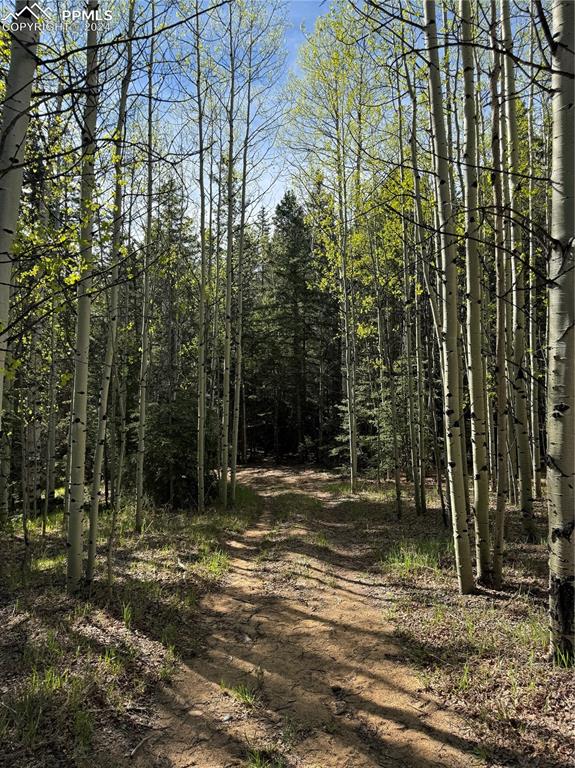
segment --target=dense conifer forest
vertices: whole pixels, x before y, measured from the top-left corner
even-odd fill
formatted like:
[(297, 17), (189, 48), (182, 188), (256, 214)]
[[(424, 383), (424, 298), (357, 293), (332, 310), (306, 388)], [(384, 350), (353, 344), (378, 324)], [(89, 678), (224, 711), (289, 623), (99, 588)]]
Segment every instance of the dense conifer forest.
[(569, 767), (575, 759), (575, 548), (575, 3), (570, 0), (48, 0), (5, 0), (0, 28), (0, 765), (15, 768), (376, 768)]

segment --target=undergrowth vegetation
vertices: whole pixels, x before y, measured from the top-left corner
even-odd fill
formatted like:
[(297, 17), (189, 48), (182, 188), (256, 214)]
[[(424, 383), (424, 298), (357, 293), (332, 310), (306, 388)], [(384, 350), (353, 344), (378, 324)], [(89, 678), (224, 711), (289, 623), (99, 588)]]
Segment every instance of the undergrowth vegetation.
[[(430, 504), (424, 533), (408, 496), (401, 521), (395, 519), (394, 500), (389, 488), (378, 489), (375, 483), (363, 482), (354, 501), (346, 489), (333, 482), (329, 488), (345, 507), (349, 520), (356, 519), (356, 527), (376, 535), (371, 554), (373, 563), (365, 568), (381, 573), (393, 588), (393, 598), (384, 610), (385, 618), (391, 621), (402, 648), (412, 663), (418, 668), (422, 685), (453, 705), (454, 709), (468, 716), (471, 729), (484, 746), (479, 748), (480, 756), (491, 759), (507, 755), (510, 762), (516, 750), (535, 765), (567, 765), (569, 746), (562, 735), (570, 729), (569, 701), (575, 696), (575, 682), (568, 670), (550, 666), (548, 655), (548, 628), (545, 575), (547, 552), (543, 543), (525, 544), (517, 510), (510, 510), (508, 565), (505, 570), (505, 591), (482, 589), (475, 595), (463, 597), (457, 594), (452, 539), (442, 524), (437, 504)], [(545, 511), (539, 503), (536, 520), (540, 530), (539, 543), (544, 541)]]
[[(3, 627), (2, 677), (5, 681), (0, 712), (0, 764), (18, 759), (23, 766), (92, 766), (91, 755), (100, 749), (110, 756), (110, 766), (121, 766), (153, 718), (151, 695), (158, 684), (170, 681), (182, 655), (198, 652), (202, 641), (197, 614), (202, 594), (217, 587), (229, 568), (229, 557), (225, 550), (226, 539), (243, 531), (260, 512), (260, 499), (247, 488), (238, 488), (238, 509), (223, 512), (216, 508), (198, 517), (147, 509), (142, 535), (133, 534), (133, 505), (127, 502), (118, 519), (113, 586), (107, 584), (104, 562), (85, 601), (63, 596), (66, 560), (62, 554), (62, 518), (56, 511), (47, 518), (46, 535), (41, 536), (41, 520), (30, 522), (31, 542), (27, 553), (21, 539), (10, 531), (4, 533), (0, 583), (4, 597), (0, 606), (0, 621)], [(103, 514), (99, 544), (104, 549), (108, 534), (109, 517)]]

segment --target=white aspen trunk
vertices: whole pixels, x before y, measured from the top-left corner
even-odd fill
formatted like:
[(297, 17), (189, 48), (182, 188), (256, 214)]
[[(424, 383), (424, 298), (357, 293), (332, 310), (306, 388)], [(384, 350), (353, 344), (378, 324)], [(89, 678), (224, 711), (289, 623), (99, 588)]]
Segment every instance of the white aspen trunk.
[[(414, 490), (414, 498), (416, 515), (422, 514), (421, 493), (421, 487), (419, 471), (419, 460), (418, 439), (419, 435), (414, 398), (413, 373), (413, 330), (411, 292), (409, 283), (410, 265), (408, 255), (408, 242), (407, 222), (404, 212), (404, 205), (402, 201), (402, 246), (403, 268), (404, 313), (406, 356), (407, 401), (408, 409), (408, 428), (410, 444), (411, 472)], [(404, 173), (403, 118), (399, 81), (398, 75), (397, 89), (398, 95), (398, 106), (400, 161), (400, 178), (401, 186), (404, 187)]]
[(126, 70), (121, 84), (117, 123), (114, 138), (114, 174), (115, 178), (113, 231), (112, 236), (112, 258), (111, 285), (109, 304), (108, 330), (101, 378), (98, 408), (98, 425), (94, 457), (89, 519), (88, 554), (86, 569), (86, 583), (91, 584), (95, 566), (98, 529), (98, 519), (101, 490), (102, 471), (108, 414), (108, 401), (116, 343), (118, 320), (119, 288), (119, 265), (123, 223), (123, 213), (122, 144), (124, 140), (128, 92), (132, 74), (132, 44), (131, 39), (133, 32), (135, 0), (130, 1), (127, 33)]
[[(413, 175), (414, 193), (414, 209), (417, 238), (417, 254), (421, 263), (421, 272), (428, 296), (430, 306), (435, 338), (440, 355), (442, 355), (441, 326), (440, 310), (433, 289), (429, 272), (429, 265), (424, 253), (424, 246), (427, 236), (424, 226), (424, 218), (417, 150), (417, 99), (416, 92), (412, 85), (409, 69), (405, 58), (405, 73), (408, 90), (412, 104), (412, 120), (410, 140), (410, 155)], [(419, 429), (420, 477), (422, 511), (426, 512), (425, 466), (424, 457), (425, 438), (424, 418), (423, 364), (421, 350), (421, 307), (416, 291), (416, 348), (418, 379), (418, 398), (420, 418)], [(437, 441), (435, 439), (434, 448), (439, 492), (443, 514), (445, 518), (445, 510), (441, 478), (441, 471)], [(419, 274), (417, 267), (417, 256), (416, 259), (416, 274)], [(433, 423), (435, 428), (435, 415)]]
[(426, 503), (426, 488), (425, 435), (424, 376), (422, 350), (421, 317), (422, 306), (419, 295), (420, 275), (419, 263), (422, 258), (422, 252), (417, 248), (415, 260), (415, 272), (416, 280), (414, 292), (415, 339), (416, 378), (418, 421), (418, 468), (420, 488), (419, 492), (421, 509), (421, 513), (425, 514), (427, 510)]
[[(462, 190), (464, 186), (461, 176), (461, 166), (459, 154), (460, 145), (457, 127), (455, 99), (452, 94), (450, 56), (450, 25), (447, 4), (442, 2), (443, 13), (444, 39), (444, 55), (443, 64), (445, 76), (445, 101), (446, 139), (448, 148), (453, 147), (456, 157), (456, 165)], [(469, 520), (471, 514), (467, 450), (467, 442), (464, 395), (465, 395), (463, 375), (464, 365), (463, 357), (465, 346), (464, 334), (466, 329), (459, 327), (458, 334), (459, 358), (461, 362), (459, 366), (459, 391), (461, 418), (460, 423), (460, 433), (462, 462), (463, 484), (466, 513)], [(457, 199), (452, 156), (448, 165), (450, 190), (452, 205)], [(454, 90), (457, 94), (457, 77), (458, 69), (455, 65), (454, 76)], [(453, 138), (452, 115), (455, 115), (456, 133), (456, 142)]]
[[(67, 584), (70, 594), (79, 591), (82, 575), (84, 492), (87, 420), (87, 402), (90, 332), (92, 260), (94, 213), (93, 197), (95, 185), (94, 167), (96, 148), (95, 138), (98, 100), (98, 43), (95, 25), (88, 25), (87, 42), (86, 99), (82, 132), (81, 224), (80, 229), (80, 249), (81, 272), (77, 293), (77, 316), (74, 377), (73, 414), (71, 429), (71, 462), (68, 523), (67, 530)], [(99, 6), (97, 0), (90, 0), (89, 9), (95, 12)]]
[[(213, 320), (211, 354), (211, 363), (210, 368), (212, 377), (211, 381), (210, 398), (210, 402), (211, 406), (218, 406), (220, 401), (216, 402), (219, 378), (218, 373), (218, 350), (219, 346), (218, 341), (220, 310), (220, 273), (221, 219), (222, 197), (222, 163), (220, 158), (218, 165), (218, 173), (215, 232), (215, 253), (214, 276), (213, 305)], [(221, 455), (221, 444), (219, 447), (219, 455)]]
[(357, 440), (355, 406), (355, 365), (352, 336), (353, 331), (350, 307), (349, 286), (347, 275), (347, 249), (345, 243), (347, 239), (344, 234), (341, 252), (341, 268), (340, 273), (343, 299), (345, 382), (348, 408), (350, 460), (350, 489), (353, 494), (357, 489)]
[(224, 335), (223, 388), (223, 396), (221, 442), (220, 500), (225, 508), (228, 502), (229, 437), (230, 395), (230, 376), (232, 329), (231, 322), (232, 300), (233, 246), (233, 211), (234, 199), (233, 178), (234, 156), (234, 120), (235, 98), (235, 62), (233, 34), (232, 6), (229, 6), (230, 88), (228, 111), (228, 157), (227, 180), (227, 235), (226, 258), (226, 279)]
[(202, 92), (200, 38), (199, 5), (197, 0), (195, 4), (196, 18), (195, 34), (196, 60), (196, 94), (198, 110), (199, 173), (200, 217), (200, 266), (198, 348), (198, 398), (197, 409), (198, 413), (197, 432), (197, 474), (198, 496), (197, 507), (201, 514), (205, 508), (205, 442), (206, 420), (206, 280), (207, 267), (206, 240), (206, 201), (204, 171), (204, 104)]
[(441, 80), (438, 56), (435, 1), (425, 0), (425, 31), (429, 62), (431, 108), (435, 139), (434, 147), (439, 189), (438, 209), (443, 256), (443, 274), (446, 296), (443, 323), (445, 402), (447, 421), (447, 455), (452, 519), (457, 572), (460, 592), (465, 595), (473, 591), (474, 586), (465, 501), (463, 462), (461, 446), (461, 420), (463, 416), (460, 403), (459, 372), (457, 284), (455, 235), (450, 229), (454, 228), (449, 167), (449, 150), (446, 137)]
[[(541, 459), (539, 425), (539, 378), (537, 349), (538, 345), (537, 324), (537, 282), (536, 253), (534, 232), (529, 233), (529, 308), (528, 313), (530, 385), (529, 389), (530, 405), (530, 423), (532, 470), (535, 498), (541, 498)], [(534, 160), (533, 143), (533, 123), (535, 82), (532, 78), (529, 93), (529, 103), (527, 116), (528, 122), (528, 168), (533, 169)], [(534, 219), (533, 200), (534, 191), (533, 174), (530, 173), (528, 181), (528, 217), (531, 227)], [(530, 46), (530, 59), (534, 61), (534, 26), (532, 24)]]
[(507, 430), (508, 420), (506, 363), (507, 349), (506, 331), (507, 313), (507, 284), (505, 262), (505, 226), (503, 217), (504, 199), (502, 184), (502, 124), (500, 112), (500, 103), (497, 84), (501, 69), (497, 38), (495, 0), (491, 1), (491, 35), (494, 52), (490, 86), (491, 90), (493, 178), (495, 217), (496, 306), (496, 363), (495, 367), (497, 406), (496, 416), (497, 434), (497, 492), (493, 539), (493, 585), (497, 588), (501, 588), (504, 541), (505, 511), (509, 491), (508, 482)]
[(147, 70), (148, 84), (147, 100), (148, 104), (147, 125), (147, 206), (146, 239), (143, 256), (143, 288), (139, 395), (138, 441), (137, 454), (136, 477), (136, 506), (135, 529), (137, 533), (141, 533), (143, 521), (144, 475), (145, 444), (147, 409), (147, 396), (149, 357), (149, 326), (150, 280), (149, 272), (151, 261), (152, 231), (153, 162), (152, 155), (153, 129), (153, 70), (155, 50), (155, 4), (153, 1), (151, 7), (152, 12), (151, 27), (150, 50)]
[[(514, 420), (514, 404), (511, 363), (514, 356), (513, 343), (513, 301), (509, 300), (509, 293), (513, 294), (513, 278), (510, 252), (511, 248), (510, 198), (511, 186), (507, 181), (507, 150), (509, 143), (508, 104), (505, 95), (505, 87), (502, 83), (498, 109), (500, 118), (500, 128), (499, 132), (500, 142), (500, 171), (502, 175), (502, 210), (503, 220), (502, 224), (504, 257), (505, 285), (505, 327), (506, 341), (507, 423), (508, 497), (514, 506), (517, 502), (517, 477), (518, 473), (516, 431)], [(500, 47), (500, 42), (497, 36), (497, 21), (494, 21), (493, 46)], [(504, 77), (503, 62), (500, 57), (499, 72)], [(505, 535), (507, 535), (508, 517), (505, 517)]]
[(349, 447), (350, 453), (350, 487), (352, 494), (357, 491), (357, 441), (355, 395), (355, 331), (350, 298), (351, 286), (348, 280), (348, 234), (345, 186), (346, 182), (343, 155), (343, 146), (341, 122), (341, 117), (338, 110), (335, 115), (337, 182), (337, 190), (339, 221), (340, 279), (342, 298), (343, 328), (343, 338), (344, 342), (343, 353), (344, 388), (347, 400)]
[[(390, 403), (392, 435), (393, 458), (394, 464), (393, 471), (394, 475), (395, 497), (395, 502), (397, 518), (400, 519), (402, 514), (401, 486), (398, 435), (399, 430), (398, 426), (397, 409), (395, 391), (395, 383), (393, 380), (393, 362), (390, 347), (388, 319), (386, 315), (385, 326), (385, 331), (387, 355), (388, 390), (390, 398)], [(378, 334), (382, 323), (381, 317), (382, 309), (378, 314)], [(381, 340), (379, 346), (383, 346)], [(382, 369), (384, 364), (382, 358)]]
[(489, 476), (487, 458), (486, 394), (482, 350), (482, 290), (478, 246), (479, 234), (478, 199), (478, 156), (476, 142), (476, 124), (474, 67), (472, 47), (473, 43), (473, 20), (470, 0), (461, 0), (460, 5), (462, 54), (465, 92), (464, 112), (465, 118), (465, 145), (464, 158), (466, 231), (465, 232), (467, 295), (467, 339), (468, 373), (471, 419), (471, 434), (474, 488), (473, 509), (478, 582), (487, 583), (491, 577), (491, 565), (489, 531)]
[(549, 607), (551, 635), (551, 651), (556, 662), (564, 664), (575, 662), (574, 584), (575, 580), (575, 549), (573, 545), (575, 525), (575, 255), (575, 185), (574, 181), (575, 119), (574, 51), (575, 47), (575, 4), (567, 0), (554, 0), (553, 5), (552, 112), (553, 116), (551, 252), (548, 271), (549, 330), (548, 349), (547, 450), (547, 483), (549, 523), (550, 573)]
[(412, 332), (412, 322), (411, 299), (409, 285), (409, 266), (407, 251), (407, 227), (403, 216), (403, 277), (405, 328), (405, 341), (407, 392), (408, 418), (408, 428), (410, 444), (411, 470), (414, 492), (414, 498), (416, 514), (420, 515), (422, 511), (420, 495), (419, 463), (418, 450), (418, 431), (414, 403)]
[(19, 22), (17, 31), (11, 33), (11, 54), (2, 113), (2, 122), (0, 130), (0, 434), (2, 426), (2, 416), (3, 392), (7, 346), (7, 340), (4, 333), (9, 321), (12, 274), (12, 245), (16, 231), (23, 180), (23, 166), (27, 131), (30, 118), (30, 102), (37, 61), (36, 54), (39, 32), (25, 0), (16, 0), (15, 9)]
[(461, 417), (460, 426), (461, 450), (463, 461), (463, 483), (465, 499), (465, 505), (469, 523), (472, 523), (472, 518), (469, 485), (468, 460), (467, 446), (468, 444), (467, 437), (467, 427), (465, 415), (465, 410), (464, 393), (465, 393), (463, 373), (466, 367), (466, 338), (465, 329), (460, 325), (458, 329), (459, 365), (459, 384)]
[(242, 335), (243, 313), (243, 268), (244, 242), (246, 215), (247, 165), (251, 123), (252, 58), (253, 54), (253, 41), (250, 34), (248, 61), (246, 108), (246, 127), (243, 144), (241, 193), (240, 210), (240, 223), (238, 241), (238, 251), (237, 272), (238, 290), (236, 328), (236, 349), (233, 416), (230, 485), (230, 496), (231, 504), (235, 506), (236, 498), (236, 481), (238, 450), (240, 408), (242, 375)]
[(533, 518), (532, 477), (532, 466), (529, 442), (528, 400), (525, 346), (525, 281), (524, 258), (520, 256), (521, 234), (518, 214), (516, 208), (521, 187), (521, 178), (518, 174), (519, 168), (519, 141), (517, 133), (515, 72), (511, 54), (513, 47), (509, 8), (509, 0), (501, 0), (501, 11), (503, 31), (503, 42), (506, 53), (504, 60), (505, 93), (507, 108), (508, 141), (507, 148), (507, 181), (509, 188), (509, 196), (511, 223), (510, 232), (511, 236), (510, 243), (513, 289), (513, 348), (511, 380), (513, 392), (519, 487), (519, 503), (525, 535), (530, 542), (535, 541), (537, 536)]
[[(451, 507), (450, 476), (447, 457), (447, 434), (449, 429), (445, 396), (446, 391), (444, 354), (445, 348), (443, 337), (443, 327), (445, 315), (446, 299), (446, 284), (443, 278), (441, 234), (439, 206), (435, 204), (434, 213), (435, 234), (433, 238), (436, 264), (434, 293), (437, 298), (434, 320), (434, 327), (438, 346), (439, 368), (438, 372), (441, 383), (441, 395), (443, 438), (443, 444), (440, 451), (441, 463), (437, 461), (438, 474), (441, 475), (440, 463), (445, 466), (445, 476), (446, 492), (445, 496), (446, 516), (453, 522)], [(437, 165), (437, 159), (435, 151), (435, 134), (433, 116), (430, 110), (429, 114), (430, 144), (430, 151), (432, 155), (433, 171), (433, 184), (436, 200), (439, 200), (439, 187)], [(423, 222), (423, 214), (421, 210), (418, 214), (418, 221)], [(416, 103), (414, 97), (415, 89), (412, 89), (412, 100), (415, 107)], [(428, 285), (431, 289), (431, 282), (428, 276)], [(428, 91), (431, 100), (430, 85)]]

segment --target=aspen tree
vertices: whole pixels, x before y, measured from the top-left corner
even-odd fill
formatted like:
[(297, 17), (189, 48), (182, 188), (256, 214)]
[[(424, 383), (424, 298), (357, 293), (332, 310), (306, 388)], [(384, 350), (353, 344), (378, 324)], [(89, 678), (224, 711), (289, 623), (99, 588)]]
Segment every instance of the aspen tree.
[(416, 379), (418, 422), (418, 452), (419, 464), (418, 468), (420, 487), (419, 491), (421, 511), (423, 515), (427, 512), (426, 497), (425, 424), (424, 389), (424, 374), (422, 348), (422, 315), (423, 307), (420, 294), (420, 262), (424, 259), (420, 248), (416, 248), (414, 266), (415, 270), (414, 302)]
[(525, 347), (525, 281), (524, 258), (520, 255), (521, 239), (518, 211), (518, 194), (521, 189), (521, 178), (519, 174), (519, 142), (517, 132), (515, 72), (512, 54), (513, 47), (509, 9), (509, 0), (501, 0), (501, 13), (504, 53), (503, 66), (507, 115), (507, 158), (501, 158), (508, 163), (506, 167), (509, 192), (510, 237), (509, 246), (511, 257), (513, 309), (512, 327), (513, 331), (513, 350), (511, 358), (511, 384), (513, 392), (514, 424), (516, 428), (519, 505), (523, 521), (524, 531), (529, 541), (535, 541), (536, 535), (533, 518), (532, 479), (532, 468), (529, 444), (529, 429), (527, 403), (528, 399)]
[(348, 276), (348, 227), (346, 199), (346, 174), (344, 162), (344, 148), (342, 118), (339, 102), (340, 96), (336, 87), (334, 110), (336, 156), (336, 177), (338, 210), (339, 216), (338, 229), (339, 233), (338, 242), (340, 258), (340, 266), (339, 273), (342, 297), (343, 322), (345, 390), (347, 398), (348, 431), (350, 459), (350, 488), (352, 493), (356, 492), (358, 480), (357, 471), (357, 435), (355, 389), (356, 366), (355, 353), (355, 325), (353, 319), (351, 292), (351, 286)]
[(253, 75), (252, 71), (253, 51), (253, 16), (250, 20), (250, 32), (248, 46), (246, 112), (246, 124), (242, 152), (241, 188), (240, 197), (240, 219), (237, 250), (238, 254), (237, 261), (238, 289), (235, 344), (236, 348), (233, 415), (232, 422), (231, 470), (230, 477), (230, 501), (233, 506), (236, 501), (236, 482), (240, 408), (242, 377), (242, 339), (244, 278), (243, 267), (246, 217), (246, 198), (248, 169), (247, 167), (252, 115), (252, 83)]
[(549, 520), (550, 572), (549, 606), (551, 635), (551, 651), (556, 662), (572, 664), (575, 660), (575, 623), (574, 619), (575, 555), (574, 541), (575, 521), (575, 269), (574, 256), (575, 228), (575, 176), (574, 172), (575, 132), (575, 65), (575, 4), (567, 0), (554, 0), (552, 7), (553, 20), (552, 53), (552, 112), (553, 116), (552, 147), (552, 176), (551, 251), (548, 270), (549, 329), (548, 340), (547, 451), (547, 487)]
[[(410, 446), (411, 470), (414, 489), (414, 497), (416, 514), (422, 514), (421, 487), (419, 472), (420, 463), (418, 442), (419, 432), (416, 421), (420, 419), (416, 414), (413, 380), (413, 335), (412, 306), (410, 280), (411, 265), (408, 258), (408, 238), (407, 219), (402, 209), (402, 247), (403, 269), (403, 286), (405, 310), (405, 340), (408, 419), (408, 426)], [(398, 131), (400, 148), (400, 178), (402, 199), (403, 201), (404, 175), (403, 114), (400, 95), (399, 80), (397, 84), (398, 100), (397, 104), (399, 127)]]
[[(87, 42), (86, 83), (86, 101), (84, 111), (82, 131), (82, 167), (80, 212), (81, 216), (80, 235), (80, 277), (77, 290), (77, 314), (74, 373), (73, 414), (71, 429), (71, 461), (68, 524), (67, 529), (67, 585), (70, 592), (75, 593), (79, 590), (82, 574), (84, 493), (87, 420), (87, 401), (90, 335), (93, 232), (95, 208), (93, 199), (95, 184), (94, 168), (96, 149), (96, 128), (98, 101), (98, 42), (96, 25), (88, 23)], [(90, 0), (88, 8), (95, 13), (98, 8), (98, 0)]]
[[(529, 289), (528, 296), (529, 300), (528, 321), (530, 383), (529, 394), (530, 399), (531, 441), (531, 454), (533, 470), (533, 479), (535, 498), (541, 498), (541, 457), (539, 427), (539, 363), (537, 351), (538, 344), (537, 325), (537, 285), (538, 281), (534, 232), (530, 231), (529, 236)], [(533, 170), (534, 158), (534, 101), (535, 81), (532, 77), (529, 90), (529, 101), (527, 113), (528, 125), (528, 167)], [(534, 186), (533, 173), (529, 173), (528, 182), (528, 218), (533, 231), (534, 210), (533, 202), (534, 194)], [(534, 61), (534, 25), (532, 26), (530, 38), (530, 58)]]
[(206, 288), (207, 262), (206, 235), (206, 201), (204, 171), (204, 100), (202, 90), (202, 64), (201, 59), (199, 9), (198, 1), (196, 0), (195, 7), (196, 14), (195, 25), (196, 73), (196, 93), (198, 116), (199, 175), (198, 179), (200, 200), (200, 276), (199, 299), (198, 338), (198, 394), (197, 459), (198, 511), (203, 513), (205, 506), (205, 442), (206, 420), (206, 339), (207, 335), (206, 320)]
[(234, 191), (234, 148), (235, 142), (234, 129), (234, 119), (236, 88), (236, 68), (232, 5), (228, 9), (228, 32), (230, 79), (228, 104), (226, 109), (228, 126), (227, 173), (226, 187), (227, 205), (226, 279), (224, 323), (223, 394), (221, 432), (220, 500), (225, 508), (228, 502), (229, 442), (230, 402), (230, 380), (232, 329), (232, 289), (233, 267), (233, 250), (234, 240), (233, 225), (235, 196)]
[(36, 53), (39, 36), (39, 28), (29, 10), (26, 0), (16, 0), (14, 16), (18, 18), (18, 29), (11, 33), (10, 63), (7, 76), (0, 131), (0, 433), (2, 425), (3, 392), (8, 341), (4, 333), (9, 321), (13, 261), (12, 244), (16, 233), (23, 179), (25, 146), (30, 116), (30, 105), (37, 60)]
[(88, 556), (86, 570), (86, 580), (89, 584), (93, 578), (95, 564), (98, 527), (98, 516), (101, 493), (100, 488), (108, 414), (108, 401), (117, 336), (119, 301), (119, 265), (123, 223), (123, 180), (122, 167), (123, 159), (122, 144), (125, 132), (128, 93), (132, 74), (132, 38), (134, 22), (135, 0), (130, 0), (127, 33), (126, 69), (121, 84), (117, 123), (114, 135), (114, 168), (115, 184), (113, 209), (114, 215), (111, 250), (112, 256), (111, 285), (109, 303), (108, 329), (99, 395), (97, 436), (94, 457), (89, 519)]
[(438, 51), (435, 4), (434, 0), (425, 0), (425, 33), (429, 59), (431, 111), (435, 139), (434, 148), (439, 193), (438, 208), (442, 248), (442, 269), (446, 295), (443, 322), (443, 347), (445, 403), (447, 422), (447, 454), (450, 497), (457, 571), (460, 593), (466, 594), (474, 590), (474, 585), (465, 502), (463, 461), (461, 446), (460, 423), (463, 416), (461, 409), (459, 386), (458, 324), (457, 301), (456, 246), (453, 221), (448, 157), (449, 149), (447, 144)]
[[(385, 315), (385, 345), (387, 352), (387, 370), (388, 388), (390, 400), (392, 438), (393, 460), (393, 466), (395, 493), (395, 505), (397, 518), (401, 519), (402, 509), (400, 467), (398, 439), (398, 422), (393, 363), (390, 345), (389, 320), (388, 314)], [(383, 310), (378, 311), (378, 340), (381, 348), (383, 347), (383, 343), (381, 339), (382, 331), (382, 314)]]
[(496, 588), (501, 588), (503, 556), (505, 511), (508, 494), (507, 419), (506, 332), (507, 309), (506, 305), (507, 285), (505, 265), (505, 229), (503, 216), (504, 200), (502, 185), (502, 126), (498, 82), (501, 71), (501, 55), (498, 48), (495, 0), (491, 1), (491, 36), (493, 48), (493, 66), (490, 79), (492, 122), (492, 150), (495, 221), (496, 307), (496, 359), (495, 364), (497, 409), (496, 414), (497, 436), (497, 492), (493, 540), (493, 583)]
[(465, 98), (464, 106), (465, 124), (464, 177), (466, 229), (465, 233), (467, 296), (467, 341), (468, 375), (471, 415), (471, 433), (474, 486), (473, 511), (474, 516), (477, 571), (478, 581), (489, 582), (491, 567), (489, 531), (489, 479), (487, 461), (487, 444), (485, 384), (482, 356), (482, 292), (478, 249), (479, 231), (478, 200), (478, 156), (476, 142), (475, 84), (472, 47), (474, 38), (472, 13), (470, 0), (460, 0), (462, 58), (463, 63)]
[(155, 2), (152, 0), (151, 9), (151, 27), (150, 48), (147, 69), (147, 201), (146, 230), (142, 269), (143, 285), (139, 395), (138, 441), (136, 475), (136, 506), (135, 529), (137, 533), (141, 532), (143, 520), (145, 439), (146, 431), (148, 374), (150, 345), (149, 332), (150, 294), (150, 277), (149, 272), (152, 254), (153, 166), (152, 148), (153, 140), (153, 72), (155, 53)]

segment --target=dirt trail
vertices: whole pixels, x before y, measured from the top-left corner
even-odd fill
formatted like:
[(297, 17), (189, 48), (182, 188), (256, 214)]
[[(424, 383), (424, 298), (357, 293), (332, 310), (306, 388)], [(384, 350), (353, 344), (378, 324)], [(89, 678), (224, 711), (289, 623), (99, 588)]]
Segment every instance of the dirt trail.
[[(384, 612), (394, 594), (380, 574), (368, 570), (366, 554), (375, 544), (369, 530), (350, 527), (343, 511), (325, 486), (334, 478), (320, 472), (285, 469), (242, 470), (240, 479), (265, 498), (264, 512), (257, 526), (230, 542), (231, 571), (221, 590), (204, 598), (200, 613), (207, 641), (197, 657), (187, 660), (171, 687), (163, 691), (156, 732), (139, 748), (135, 762), (141, 766), (184, 768), (223, 768), (248, 765), (276, 767), (336, 768), (411, 767), (473, 768), (485, 764), (473, 755), (474, 743), (465, 736), (462, 722), (425, 692), (404, 655)], [(257, 694), (255, 707), (235, 699), (232, 688), (243, 684)], [(280, 523), (283, 502), (293, 510), (289, 518)], [(259, 753), (260, 762), (247, 763), (250, 750)]]

